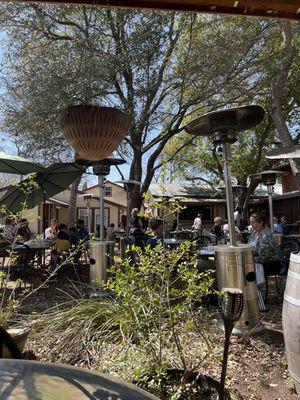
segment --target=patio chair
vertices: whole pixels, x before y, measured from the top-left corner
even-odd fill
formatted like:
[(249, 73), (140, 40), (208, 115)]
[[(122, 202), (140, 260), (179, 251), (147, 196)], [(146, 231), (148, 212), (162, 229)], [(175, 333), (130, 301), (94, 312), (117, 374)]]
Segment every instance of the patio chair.
[(293, 252), (298, 252), (299, 250), (299, 246), (297, 242), (293, 241), (286, 241), (281, 244), (279, 248), (280, 254), (281, 259), (286, 268), (286, 271), (284, 272), (287, 272), (289, 265), (290, 254)]
[(267, 303), (269, 287), (269, 283), (268, 279), (271, 277), (274, 277), (277, 291), (278, 295), (280, 295), (280, 291), (277, 278), (282, 269), (282, 263), (279, 259), (278, 261), (271, 261), (266, 263), (262, 263), (264, 269), (265, 279), (265, 295), (264, 300), (265, 306)]

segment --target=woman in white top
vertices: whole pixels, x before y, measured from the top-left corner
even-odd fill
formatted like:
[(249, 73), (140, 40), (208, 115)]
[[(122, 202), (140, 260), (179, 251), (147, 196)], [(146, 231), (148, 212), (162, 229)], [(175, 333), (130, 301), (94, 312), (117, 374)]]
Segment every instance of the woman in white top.
[(51, 219), (50, 226), (45, 231), (45, 239), (49, 240), (53, 240), (56, 239), (57, 235), (57, 220), (55, 219)]

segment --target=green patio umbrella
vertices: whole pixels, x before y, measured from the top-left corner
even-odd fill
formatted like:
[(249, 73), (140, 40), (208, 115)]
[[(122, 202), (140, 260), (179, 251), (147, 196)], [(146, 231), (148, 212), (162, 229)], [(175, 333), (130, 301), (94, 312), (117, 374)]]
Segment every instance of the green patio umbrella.
[(40, 172), (37, 172), (35, 176), (24, 180), (15, 185), (10, 186), (8, 189), (0, 199), (0, 206), (6, 206), (6, 209), (13, 213), (21, 212), (24, 207), (24, 203), (26, 203), (27, 208), (30, 209), (43, 202), (45, 206), (45, 200), (63, 191), (85, 172), (85, 168), (75, 163), (60, 163), (58, 164), (54, 164)]
[(10, 155), (4, 152), (0, 152), (0, 172), (21, 175), (26, 175), (30, 173), (37, 172), (41, 172), (47, 170), (39, 164), (35, 163), (28, 159), (14, 155)]

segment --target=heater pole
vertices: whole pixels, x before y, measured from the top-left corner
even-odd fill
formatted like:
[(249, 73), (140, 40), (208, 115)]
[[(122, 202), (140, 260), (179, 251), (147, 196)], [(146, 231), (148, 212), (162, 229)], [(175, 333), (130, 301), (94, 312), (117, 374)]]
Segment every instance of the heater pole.
[(126, 229), (125, 229), (127, 237), (129, 234), (130, 218), (130, 190), (128, 184), (126, 187), (127, 203), (127, 209), (126, 214), (127, 212), (126, 219)]
[(224, 163), (223, 167), (225, 183), (226, 197), (227, 214), (229, 231), (230, 245), (236, 246), (235, 226), (234, 221), (234, 209), (233, 198), (231, 178), (231, 169), (230, 164), (231, 154), (230, 143), (222, 143), (223, 153), (223, 163)]
[(100, 241), (104, 241), (104, 176), (102, 175), (98, 175), (98, 183), (99, 189), (100, 205), (99, 209), (100, 215), (99, 214), (100, 227)]
[(273, 233), (274, 233), (274, 229), (273, 212), (273, 200), (272, 195), (273, 191), (273, 187), (272, 185), (268, 185), (267, 187), (268, 193), (269, 206), (269, 210), (270, 228)]

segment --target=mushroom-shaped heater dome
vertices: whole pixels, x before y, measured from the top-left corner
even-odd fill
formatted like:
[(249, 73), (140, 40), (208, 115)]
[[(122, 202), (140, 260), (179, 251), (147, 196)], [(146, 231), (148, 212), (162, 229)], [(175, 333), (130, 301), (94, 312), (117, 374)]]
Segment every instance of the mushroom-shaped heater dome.
[(192, 121), (185, 126), (185, 130), (192, 135), (207, 136), (215, 132), (222, 131), (231, 131), (239, 132), (254, 127), (264, 119), (264, 110), (262, 107), (255, 105), (249, 105), (247, 106), (239, 107), (214, 111), (204, 115)]
[(255, 180), (259, 180), (260, 181), (265, 185), (275, 185), (277, 177), (287, 176), (287, 173), (282, 171), (269, 170), (267, 171), (263, 171), (259, 173), (251, 175)]
[(130, 121), (128, 116), (121, 111), (117, 109), (109, 107), (101, 107), (85, 105), (79, 105), (77, 106), (71, 106), (61, 111), (59, 118), (59, 125), (67, 141), (81, 157), (90, 161), (95, 161), (102, 160), (113, 152), (119, 145), (127, 133), (129, 128)]

